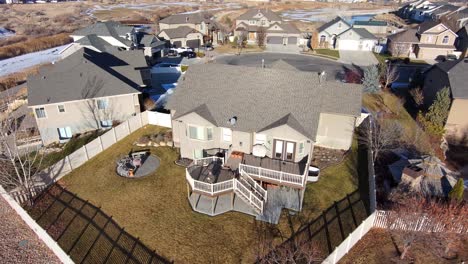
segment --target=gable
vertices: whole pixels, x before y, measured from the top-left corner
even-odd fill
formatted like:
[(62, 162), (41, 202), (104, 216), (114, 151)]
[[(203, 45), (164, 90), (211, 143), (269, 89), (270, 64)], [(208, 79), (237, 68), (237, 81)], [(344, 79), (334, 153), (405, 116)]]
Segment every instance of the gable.
[(217, 126), (200, 115), (194, 112), (190, 112), (177, 118), (177, 120), (179, 120), (185, 123), (190, 124), (202, 126)]
[(297, 141), (303, 141), (309, 139), (309, 137), (308, 136), (301, 133), (290, 126), (286, 124), (285, 124), (265, 130), (257, 132), (259, 134), (267, 134), (267, 135), (281, 139)]

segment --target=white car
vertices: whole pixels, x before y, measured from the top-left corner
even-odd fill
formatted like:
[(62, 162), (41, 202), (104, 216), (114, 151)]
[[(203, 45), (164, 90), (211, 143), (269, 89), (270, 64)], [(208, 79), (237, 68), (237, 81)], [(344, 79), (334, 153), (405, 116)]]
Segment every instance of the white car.
[(185, 51), (192, 51), (193, 53), (193, 49), (189, 47), (180, 47), (178, 48), (171, 48), (171, 50), (173, 50), (177, 52), (179, 54)]
[(150, 69), (151, 74), (166, 73), (179, 73), (183, 70), (181, 70), (181, 66), (180, 64), (170, 63), (161, 63), (156, 65), (155, 65)]

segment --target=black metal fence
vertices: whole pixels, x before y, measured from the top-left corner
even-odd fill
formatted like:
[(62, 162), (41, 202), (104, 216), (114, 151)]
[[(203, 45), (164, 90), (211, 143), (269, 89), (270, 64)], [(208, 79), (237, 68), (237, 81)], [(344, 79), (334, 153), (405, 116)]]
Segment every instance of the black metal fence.
[(170, 261), (151, 250), (140, 241), (128, 233), (114, 221), (111, 217), (107, 215), (99, 208), (82, 199), (58, 185), (53, 185), (36, 198), (33, 206), (27, 209), (32, 218), (34, 218), (39, 225), (46, 230), (51, 237), (55, 239), (64, 251), (69, 254), (72, 260), (77, 263), (171, 263)]

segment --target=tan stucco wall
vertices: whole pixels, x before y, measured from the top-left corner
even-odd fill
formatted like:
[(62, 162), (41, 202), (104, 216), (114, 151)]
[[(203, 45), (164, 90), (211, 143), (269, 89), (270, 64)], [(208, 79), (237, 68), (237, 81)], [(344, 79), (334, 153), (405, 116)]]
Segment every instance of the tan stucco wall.
[(192, 40), (200, 39), (200, 45), (204, 44), (203, 43), (203, 35), (200, 33), (192, 33), (188, 34), (185, 38), (176, 38), (170, 39), (168, 35), (163, 31), (158, 36), (170, 41), (172, 44), (177, 41), (181, 41), (182, 48), (187, 46), (187, 41)]
[(450, 137), (455, 137), (455, 139), (460, 139), (460, 138), (468, 136), (468, 120), (467, 116), (468, 112), (468, 99), (453, 99), (452, 103), (448, 118), (445, 126), (446, 130), (446, 135)]
[(418, 59), (435, 59), (439, 56), (445, 56), (452, 53), (456, 49), (450, 49), (430, 48), (423, 48), (419, 47), (417, 50), (417, 54), (416, 55)]
[[(35, 115), (34, 108), (45, 107), (46, 118), (36, 118), (41, 137), (45, 145), (55, 142), (59, 140), (58, 128), (70, 127), (73, 134), (86, 132), (88, 131), (97, 129), (95, 119), (88, 105), (84, 100), (67, 102), (57, 104), (52, 104), (41, 106), (37, 106), (31, 107)], [(100, 112), (102, 120), (124, 121), (131, 117), (135, 113), (140, 113), (140, 108), (138, 94), (128, 94), (126, 95), (109, 97), (109, 106), (106, 112)], [(65, 113), (60, 113), (58, 110), (58, 105), (64, 105), (65, 109)]]
[[(287, 125), (283, 125), (264, 131), (257, 133), (260, 134), (265, 134), (267, 137), (267, 142), (266, 146), (268, 149), (267, 156), (273, 157), (274, 139), (289, 141), (296, 143), (295, 152), (295, 162), (299, 162), (306, 156), (310, 154), (312, 150), (313, 142), (307, 137), (303, 135)], [(299, 153), (299, 143), (304, 143), (304, 150), (303, 154)]]
[(336, 149), (349, 149), (352, 143), (352, 141), (356, 118), (352, 116), (346, 116), (333, 114), (322, 113), (320, 116), (316, 140), (316, 145), (318, 146)]

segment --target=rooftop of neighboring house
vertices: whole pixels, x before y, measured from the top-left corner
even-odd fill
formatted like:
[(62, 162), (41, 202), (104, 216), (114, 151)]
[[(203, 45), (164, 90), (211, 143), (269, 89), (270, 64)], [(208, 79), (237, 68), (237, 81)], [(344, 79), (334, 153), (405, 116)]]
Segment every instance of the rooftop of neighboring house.
[(197, 33), (198, 31), (190, 27), (186, 26), (181, 26), (176, 28), (170, 29), (165, 29), (160, 32), (165, 32), (167, 36), (171, 39), (179, 38), (183, 38), (187, 36), (188, 34), (193, 33)]
[(379, 39), (367, 30), (368, 29), (362, 28), (349, 28), (349, 29), (343, 32), (339, 35), (338, 34), (338, 38), (345, 38), (348, 36), (347, 32), (352, 31), (356, 33), (362, 39)]
[(453, 98), (457, 98), (468, 99), (468, 85), (467, 87), (468, 79), (468, 58), (464, 58), (456, 61), (448, 61), (435, 64), (433, 67), (436, 67), (447, 73), (449, 80), (451, 92)]
[(125, 44), (130, 45), (131, 41), (126, 39), (120, 36), (124, 36), (128, 33), (130, 33), (134, 30), (132, 26), (127, 26), (123, 25), (119, 22), (113, 21), (108, 21), (104, 22), (97, 22), (89, 26), (76, 31), (71, 34), (77, 36), (85, 36), (94, 34), (98, 36), (107, 36), (105, 37), (111, 36)]
[(80, 39), (75, 42), (83, 46), (92, 46), (99, 50), (100, 51), (104, 51), (108, 48), (112, 47), (112, 45), (106, 41), (99, 37), (95, 34), (89, 34), (91, 35), (87, 35)]
[[(256, 20), (262, 17), (263, 16), (267, 18), (270, 21), (282, 21), (281, 17), (276, 13), (268, 9), (265, 9), (253, 8), (251, 9), (250, 9), (246, 12), (238, 17), (237, 20)], [(262, 16), (258, 16), (260, 13)]]
[(422, 34), (431, 29), (435, 27), (440, 24), (443, 25), (445, 25), (444, 24), (438, 21), (426, 20), (428, 21), (425, 21), (419, 25), (417, 33)]
[(102, 52), (97, 52), (87, 48), (83, 48), (53, 65), (41, 67), (38, 75), (28, 77), (28, 102), (30, 106), (42, 105), (70, 101), (127, 94), (139, 93), (139, 89), (143, 84), (142, 76), (139, 69), (148, 67), (142, 50)]
[(159, 23), (168, 24), (188, 24), (186, 23), (195, 24), (201, 24), (199, 23), (204, 22), (206, 23), (211, 21), (210, 17), (212, 16), (202, 12), (197, 12), (195, 13), (185, 13), (175, 14), (167, 17), (159, 21)]
[[(267, 32), (276, 33), (284, 33), (297, 34), (301, 33), (299, 29), (293, 24), (284, 22), (285, 23), (275, 23), (271, 25), (267, 31)], [(277, 26), (282, 29), (280, 30), (276, 30), (271, 28), (275, 26)]]
[[(300, 71), (292, 68), (285, 69), (283, 62), (277, 62), (276, 67), (268, 68), (214, 64), (192, 65), (179, 83), (178, 87), (167, 103), (167, 108), (176, 111), (174, 118), (178, 118), (193, 112), (198, 114), (215, 125), (221, 127), (228, 127), (234, 130), (249, 132), (260, 132), (282, 124), (287, 124), (310, 139), (315, 140), (320, 114), (327, 113), (351, 116), (359, 116), (361, 110), (362, 86), (353, 84), (346, 84), (320, 77), (317, 73)], [(234, 117), (238, 118), (236, 123), (233, 127), (227, 121)]]
[(446, 196), (456, 182), (456, 177), (458, 177), (459, 173), (451, 171), (437, 157), (431, 156), (424, 156), (414, 159), (402, 158), (388, 166), (393, 177), (397, 182), (401, 181), (403, 175), (409, 176), (412, 180), (412, 184), (411, 184), (415, 191), (427, 193), (436, 196)]
[(164, 47), (166, 44), (166, 42), (161, 40), (154, 35), (142, 32), (136, 33), (137, 43), (145, 47)]
[(460, 6), (456, 6), (449, 4), (445, 4), (447, 5), (443, 5), (432, 12), (436, 15), (438, 14), (442, 14), (447, 12), (451, 12), (455, 11), (460, 8)]
[(7, 262), (16, 263), (62, 263), (52, 251), (36, 234), (10, 206), (4, 198), (0, 196), (0, 224), (2, 227), (0, 230), (2, 258)]
[(364, 26), (387, 26), (387, 22), (385, 21), (376, 21), (371, 20), (367, 21), (355, 21), (353, 25)]
[(351, 25), (341, 17), (339, 15), (332, 20), (324, 24), (318, 28), (317, 29), (318, 32), (324, 31), (325, 30), (331, 26), (339, 22), (341, 22), (351, 27)]
[(419, 40), (416, 34), (417, 32), (417, 28), (410, 28), (405, 30), (388, 36), (388, 39), (394, 42), (407, 43), (417, 43), (420, 41)]

